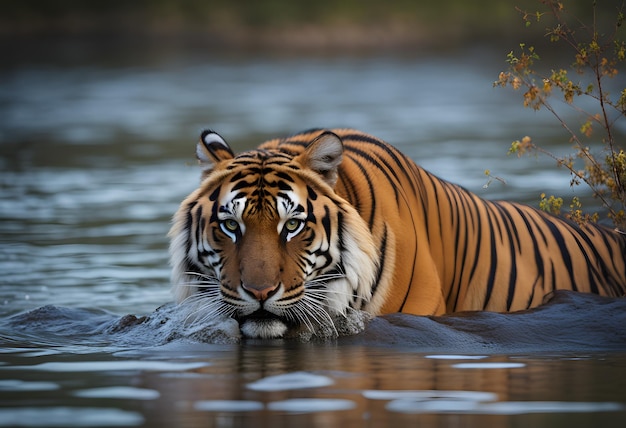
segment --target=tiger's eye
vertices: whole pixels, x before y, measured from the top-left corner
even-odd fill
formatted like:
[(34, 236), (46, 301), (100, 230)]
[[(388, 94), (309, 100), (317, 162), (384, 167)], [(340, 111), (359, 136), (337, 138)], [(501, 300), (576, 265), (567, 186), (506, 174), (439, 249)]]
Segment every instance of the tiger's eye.
[(286, 221), (284, 226), (285, 228), (288, 232), (292, 232), (298, 229), (299, 226), (301, 221), (297, 219), (288, 219), (290, 220)]
[(228, 219), (223, 222), (224, 227), (228, 230), (232, 232), (234, 232), (238, 230), (239, 226), (238, 222), (232, 219)]

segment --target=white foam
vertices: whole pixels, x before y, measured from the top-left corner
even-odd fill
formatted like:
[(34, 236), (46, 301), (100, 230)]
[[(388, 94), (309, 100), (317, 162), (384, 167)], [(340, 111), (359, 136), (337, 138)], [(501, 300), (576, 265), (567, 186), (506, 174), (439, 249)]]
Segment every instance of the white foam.
[(73, 395), (78, 397), (89, 398), (103, 398), (139, 400), (150, 400), (160, 398), (160, 393), (156, 390), (123, 386), (116, 386), (114, 387), (107, 387), (87, 389), (76, 391)]
[(474, 413), (476, 409), (480, 406), (480, 403), (476, 401), (452, 400), (439, 400), (425, 401), (418, 399), (401, 399), (391, 401), (384, 407), (391, 412), (408, 413)]
[(532, 413), (578, 413), (605, 412), (624, 411), (626, 408), (623, 404), (611, 402), (497, 402), (481, 405), (480, 410), (485, 413), (510, 415)]
[(161, 361), (124, 360), (122, 361), (86, 361), (64, 362), (48, 362), (34, 365), (22, 366), (0, 367), (1, 369), (39, 371), (50, 372), (95, 372), (118, 371), (160, 371), (167, 372), (193, 370), (210, 364), (202, 362), (181, 363)]
[(8, 379), (0, 380), (0, 391), (45, 391), (56, 390), (61, 387), (57, 384), (52, 382), (34, 381), (27, 381)]
[(23, 407), (19, 408), (0, 408), (0, 420), (3, 426), (57, 427), (65, 427), (122, 426), (138, 426), (144, 424), (144, 419), (142, 415), (136, 412), (127, 411), (113, 408), (93, 408), (83, 407), (79, 408), (67, 407)]
[(527, 365), (523, 363), (501, 362), (480, 362), (478, 363), (460, 363), (452, 365), (453, 368), (464, 369), (502, 369), (521, 368)]
[(305, 372), (293, 372), (274, 376), (270, 376), (248, 384), (246, 388), (257, 391), (283, 391), (296, 389), (313, 388), (331, 385), (335, 382), (330, 378), (325, 376), (317, 375)]
[(297, 399), (290, 399), (282, 401), (271, 402), (267, 405), (269, 410), (280, 411), (295, 413), (309, 413), (348, 410), (352, 409), (356, 407), (356, 403), (350, 400), (340, 399), (303, 398)]
[(430, 359), (453, 360), (475, 360), (487, 358), (487, 356), (477, 355), (428, 355), (424, 358)]
[(426, 401), (410, 399), (400, 399), (389, 402), (385, 408), (390, 411), (410, 414), (431, 413), (479, 414), (502, 415), (511, 415), (535, 413), (579, 413), (623, 411), (626, 407), (620, 403), (606, 402), (495, 402), (484, 403), (473, 401), (445, 400), (438, 400)]
[(235, 400), (205, 400), (201, 401), (194, 402), (194, 409), (200, 411), (223, 412), (240, 412), (257, 411), (265, 409), (263, 403), (257, 401)]
[(477, 391), (463, 391), (441, 390), (365, 390), (362, 393), (365, 398), (375, 400), (395, 400), (399, 399), (422, 400), (447, 399), (461, 401), (493, 401), (498, 398), (497, 394), (489, 392)]

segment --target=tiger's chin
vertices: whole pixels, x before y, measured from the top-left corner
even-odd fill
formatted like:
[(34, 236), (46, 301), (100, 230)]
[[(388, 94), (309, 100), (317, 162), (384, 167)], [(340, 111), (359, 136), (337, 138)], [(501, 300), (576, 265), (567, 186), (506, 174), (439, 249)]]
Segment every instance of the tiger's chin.
[(240, 324), (240, 328), (243, 335), (247, 338), (258, 338), (265, 339), (282, 338), (288, 330), (288, 326), (284, 322), (279, 319), (265, 319), (261, 320), (253, 319), (247, 319)]
[(243, 335), (248, 338), (253, 338), (270, 339), (283, 337), (289, 328), (287, 323), (278, 317), (266, 311), (258, 311), (250, 316), (243, 318), (239, 320), (240, 325), (240, 329)]

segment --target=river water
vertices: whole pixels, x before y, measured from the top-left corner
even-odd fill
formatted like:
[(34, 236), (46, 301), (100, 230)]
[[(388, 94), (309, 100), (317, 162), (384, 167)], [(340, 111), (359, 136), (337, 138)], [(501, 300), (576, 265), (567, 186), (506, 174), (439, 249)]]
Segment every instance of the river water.
[[(205, 126), (218, 131), (239, 151), (269, 138), (313, 127), (349, 126), (369, 132), (395, 144), (424, 167), (487, 198), (514, 199), (536, 204), (541, 192), (572, 196), (567, 173), (543, 158), (516, 158), (505, 155), (511, 142), (528, 134), (557, 153), (569, 152), (568, 136), (551, 115), (522, 109), (520, 93), (491, 87), (504, 66), (506, 52), (476, 49), (444, 55), (289, 57), (265, 55), (201, 55), (133, 60), (71, 63), (35, 60), (0, 68), (0, 426), (392, 426), (621, 426), (626, 422), (626, 308), (625, 302), (564, 294), (541, 310), (520, 314), (467, 314), (432, 319), (394, 315), (359, 324), (366, 331), (332, 340), (236, 341), (226, 331), (215, 337), (184, 331), (170, 303), (166, 232), (177, 205), (197, 184), (199, 175), (193, 157), (196, 138)], [(485, 169), (507, 182), (487, 181)], [(575, 114), (559, 105), (566, 120), (576, 120)]]

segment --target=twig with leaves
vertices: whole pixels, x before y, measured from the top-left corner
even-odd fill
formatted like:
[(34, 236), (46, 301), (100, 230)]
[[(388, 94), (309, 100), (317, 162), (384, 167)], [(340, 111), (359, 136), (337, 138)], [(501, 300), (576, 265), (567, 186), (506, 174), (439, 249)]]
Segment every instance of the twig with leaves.
[[(521, 44), (517, 54), (512, 51), (507, 56), (508, 70), (501, 72), (494, 86), (504, 87), (509, 86), (516, 90), (524, 87), (523, 106), (537, 110), (544, 108), (551, 113), (566, 131), (575, 153), (564, 156), (558, 156), (534, 143), (529, 135), (513, 142), (509, 151), (520, 156), (526, 153), (540, 153), (553, 158), (559, 166), (565, 167), (571, 174), (570, 185), (586, 184), (607, 210), (609, 217), (617, 228), (626, 231), (626, 154), (616, 139), (614, 130), (617, 122), (626, 118), (626, 88), (616, 95), (607, 91), (606, 79), (615, 77), (618, 73), (618, 66), (626, 60), (626, 44), (620, 37), (624, 20), (624, 3), (617, 7), (614, 21), (610, 31), (602, 31), (598, 24), (595, 1), (589, 6), (594, 10), (589, 24), (568, 15), (561, 0), (539, 0), (546, 10), (532, 13), (518, 9), (527, 27), (551, 20), (545, 34), (551, 42), (564, 44), (574, 55), (572, 68), (582, 79), (591, 75), (591, 80), (586, 84), (572, 80), (566, 69), (556, 69), (544, 77), (534, 70), (534, 65), (540, 58), (534, 47)], [(586, 118), (577, 130), (558, 113), (552, 104), (554, 92), (561, 92), (563, 101)], [(581, 201), (575, 197), (570, 205), (569, 217), (581, 224), (599, 219), (598, 214), (583, 214)], [(547, 197), (542, 193), (540, 208), (559, 214), (564, 200), (553, 196)], [(598, 110), (592, 113), (580, 107), (579, 97), (591, 98)], [(584, 167), (578, 168), (576, 159), (582, 160)]]

